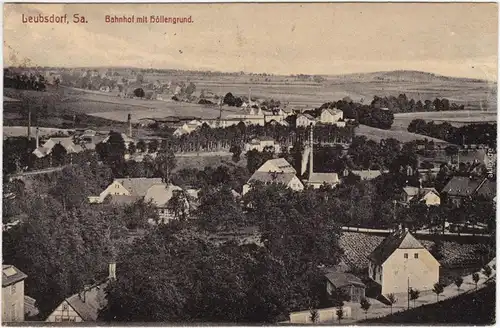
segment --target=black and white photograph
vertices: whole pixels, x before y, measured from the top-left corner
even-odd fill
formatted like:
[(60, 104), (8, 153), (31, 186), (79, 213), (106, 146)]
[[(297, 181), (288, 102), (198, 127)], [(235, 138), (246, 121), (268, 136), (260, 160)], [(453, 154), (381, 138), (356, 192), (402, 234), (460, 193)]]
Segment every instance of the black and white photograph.
[(496, 224), (497, 152), (498, 2), (365, 2), (61, 3), (3, 3), (2, 284), (2, 326), (311, 326), (316, 325), (339, 326), (493, 326), (496, 321)]

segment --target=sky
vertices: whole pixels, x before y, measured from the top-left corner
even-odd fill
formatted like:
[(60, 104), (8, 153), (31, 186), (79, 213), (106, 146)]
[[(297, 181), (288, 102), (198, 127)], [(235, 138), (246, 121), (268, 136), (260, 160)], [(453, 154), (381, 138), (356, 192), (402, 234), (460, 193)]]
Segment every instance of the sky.
[[(419, 70), (445, 75), (497, 80), (498, 44), (498, 9), (495, 3), (311, 3), (168, 4), (4, 4), (4, 67), (15, 65), (70, 67), (121, 66), (147, 68), (160, 68), (284, 74), (338, 74), (398, 70)], [(128, 16), (158, 15), (179, 17), (192, 16), (193, 24), (113, 24), (105, 22), (105, 15)], [(30, 24), (22, 22), (22, 16), (37, 15), (68, 15), (70, 22), (75, 13), (85, 17), (87, 23), (51, 24)]]

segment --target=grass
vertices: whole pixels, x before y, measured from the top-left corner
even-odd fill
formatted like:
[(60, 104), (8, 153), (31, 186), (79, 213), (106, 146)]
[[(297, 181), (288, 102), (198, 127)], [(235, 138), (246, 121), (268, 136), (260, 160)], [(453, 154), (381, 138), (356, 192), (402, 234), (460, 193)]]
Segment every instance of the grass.
[(436, 143), (447, 144), (447, 142), (439, 139), (432, 138), (418, 134), (412, 133), (402, 130), (385, 130), (367, 126), (365, 125), (359, 125), (355, 131), (356, 135), (363, 135), (372, 140), (379, 142), (383, 139), (393, 138), (398, 140), (401, 142), (408, 142), (416, 140), (424, 140), (422, 139), (432, 140)]
[(474, 111), (466, 110), (464, 111), (453, 111), (431, 112), (409, 113), (402, 113), (394, 114), (394, 123), (391, 130), (400, 131), (407, 131), (407, 128), (411, 121), (415, 119), (422, 119), (426, 121), (433, 121), (437, 124), (445, 122), (445, 121), (457, 127), (464, 125), (475, 123), (486, 123), (484, 122), (495, 123), (497, 120), (497, 115), (496, 111)]

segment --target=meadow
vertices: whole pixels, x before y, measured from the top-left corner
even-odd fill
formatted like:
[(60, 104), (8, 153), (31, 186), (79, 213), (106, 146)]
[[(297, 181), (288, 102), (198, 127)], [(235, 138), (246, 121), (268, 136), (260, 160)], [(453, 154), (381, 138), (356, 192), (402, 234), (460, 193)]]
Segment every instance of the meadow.
[(495, 123), (497, 120), (497, 115), (496, 111), (476, 111), (467, 110), (463, 111), (453, 111), (431, 112), (407, 113), (400, 113), (394, 114), (394, 122), (391, 129), (396, 131), (401, 130), (406, 131), (408, 126), (413, 119), (422, 119), (426, 121), (433, 121), (437, 124), (447, 122), (454, 126), (460, 127), (461, 126), (476, 123)]
[(362, 135), (374, 141), (379, 142), (383, 139), (393, 138), (398, 140), (401, 142), (410, 142), (416, 140), (421, 140), (426, 139), (435, 143), (444, 144), (448, 144), (447, 142), (442, 140), (425, 136), (418, 134), (408, 132), (404, 130), (385, 130), (372, 127), (364, 125), (359, 125), (355, 131), (356, 135)]

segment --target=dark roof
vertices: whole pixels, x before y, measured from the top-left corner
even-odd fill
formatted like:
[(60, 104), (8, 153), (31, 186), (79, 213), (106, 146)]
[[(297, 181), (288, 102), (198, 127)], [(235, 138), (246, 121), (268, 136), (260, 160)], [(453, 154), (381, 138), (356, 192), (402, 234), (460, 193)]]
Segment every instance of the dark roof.
[(14, 284), (27, 278), (27, 275), (12, 265), (3, 265), (2, 286), (3, 287), (5, 287)]
[(461, 177), (455, 176), (449, 181), (443, 189), (442, 192), (452, 196), (456, 196), (467, 197), (477, 194), (490, 198), (493, 198), (496, 194), (496, 183), (487, 179), (474, 179), (467, 177)]
[(262, 172), (256, 171), (251, 177), (248, 181), (249, 183), (255, 181), (260, 181), (264, 183), (279, 183), (284, 184), (286, 187), (290, 182), (296, 175), (294, 173), (274, 172)]
[(330, 281), (336, 288), (341, 288), (347, 286), (354, 285), (362, 287), (366, 287), (364, 283), (357, 277), (353, 275), (348, 273), (338, 272), (332, 272), (325, 274), (325, 276), (329, 282)]
[(108, 283), (107, 281), (90, 287), (88, 291), (87, 290), (83, 296), (83, 291), (72, 296), (66, 299), (66, 301), (73, 309), (81, 317), (83, 321), (96, 321), (98, 317), (99, 311), (107, 305), (107, 300), (106, 295), (104, 290)]
[(394, 233), (390, 235), (381, 242), (372, 252), (368, 257), (372, 261), (379, 265), (381, 265), (393, 254), (396, 249), (424, 249), (423, 245), (418, 241), (407, 231), (399, 230)]
[(485, 197), (489, 199), (491, 199), (495, 198), (496, 194), (496, 182), (494, 181), (489, 180), (485, 180), (483, 184), (476, 190), (476, 194)]

